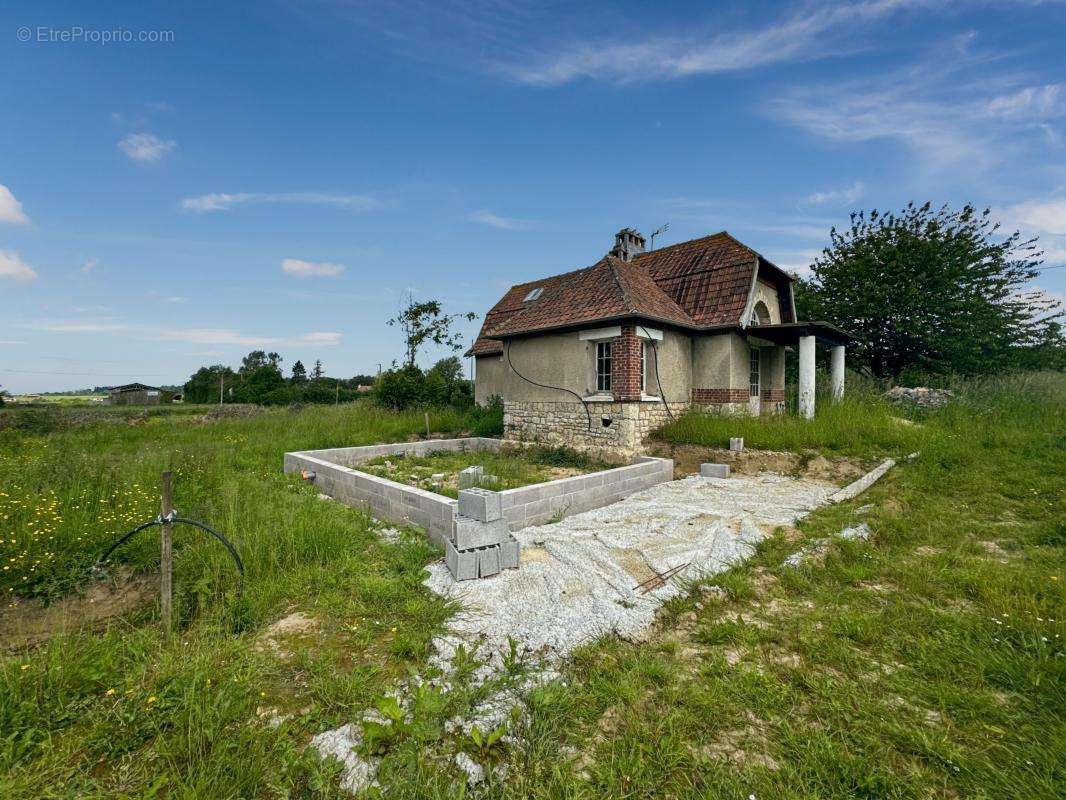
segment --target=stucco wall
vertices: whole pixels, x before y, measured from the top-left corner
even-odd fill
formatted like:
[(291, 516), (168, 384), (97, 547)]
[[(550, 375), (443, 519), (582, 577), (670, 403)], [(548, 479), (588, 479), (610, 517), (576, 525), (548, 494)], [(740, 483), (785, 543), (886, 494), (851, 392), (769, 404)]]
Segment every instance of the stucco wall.
[(776, 287), (765, 281), (759, 279), (756, 283), (752, 307), (760, 301), (764, 302), (770, 315), (770, 320), (771, 324), (781, 324), (781, 318), (780, 303)]
[[(595, 394), (594, 355), (595, 342), (580, 339), (578, 330), (512, 340), (509, 345), (511, 363), (518, 372), (535, 382), (570, 389), (584, 398)], [(527, 402), (567, 401), (577, 402), (572, 396), (562, 391), (537, 387), (517, 376), (510, 368), (505, 357), (492, 355), (477, 357), (475, 365), (475, 400), (482, 405), (494, 395), (500, 395), (503, 399)], [(680, 402), (688, 397), (691, 384), (691, 336), (670, 331), (663, 331), (663, 339), (657, 343), (660, 379), (668, 400)], [(646, 394), (658, 395), (653, 355), (649, 349)], [(638, 337), (644, 332), (637, 328)]]
[(749, 350), (746, 340), (735, 332), (715, 335), (698, 336), (694, 338), (692, 346), (692, 388), (738, 389), (746, 388), (749, 374)]

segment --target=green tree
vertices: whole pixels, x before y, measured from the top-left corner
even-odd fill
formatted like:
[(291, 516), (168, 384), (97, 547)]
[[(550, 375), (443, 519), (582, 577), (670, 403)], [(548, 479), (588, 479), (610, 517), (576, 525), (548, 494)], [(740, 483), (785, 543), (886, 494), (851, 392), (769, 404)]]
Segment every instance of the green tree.
[(324, 375), (322, 363), (319, 359), (316, 359), (314, 363), (311, 375), (311, 381), (318, 381), (322, 379)]
[(960, 210), (911, 204), (898, 213), (855, 212), (846, 231), (831, 230), (831, 243), (812, 266), (812, 277), (797, 288), (796, 299), (801, 317), (831, 321), (860, 337), (850, 348), (852, 363), (875, 377), (896, 379), (907, 368), (936, 373), (987, 373), (1010, 366), (1018, 349), (1030, 347), (1062, 335), (1054, 323), (1057, 304), (1025, 289), (1043, 258), (1035, 239), (1023, 240), (1018, 232), (1002, 237), (988, 210), (981, 212), (968, 203)]
[(238, 376), (228, 367), (221, 364), (208, 367), (202, 367), (183, 385), (183, 392), (186, 403), (218, 403), (220, 395), (220, 386), (223, 390), (223, 396), (228, 400), (230, 389), (238, 384)]
[(397, 316), (388, 320), (387, 325), (400, 327), (404, 335), (405, 349), (404, 366), (414, 368), (419, 349), (428, 342), (457, 351), (461, 349), (461, 334), (453, 330), (454, 322), (463, 318), (469, 322), (477, 318), (475, 313), (444, 314), (441, 302), (436, 300), (416, 302), (413, 294), (408, 294), (406, 303)]
[(262, 350), (254, 350), (242, 359), (242, 365), (240, 369), (240, 374), (245, 375), (250, 373), (268, 364), (267, 354)]
[(292, 370), (291, 381), (294, 385), (299, 386), (306, 384), (307, 380), (307, 373), (302, 361), (298, 360), (293, 365)]

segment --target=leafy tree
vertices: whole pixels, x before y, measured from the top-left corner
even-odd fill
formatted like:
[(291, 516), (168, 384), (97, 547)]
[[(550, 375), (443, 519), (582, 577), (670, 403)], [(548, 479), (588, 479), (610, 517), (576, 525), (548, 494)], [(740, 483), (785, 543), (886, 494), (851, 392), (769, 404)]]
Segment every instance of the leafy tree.
[(301, 386), (307, 383), (307, 373), (302, 361), (298, 360), (293, 364), (292, 370), (291, 381), (294, 385)]
[(215, 365), (210, 367), (201, 367), (184, 385), (183, 390), (185, 401), (191, 403), (217, 403), (219, 399), (220, 387), (222, 387), (225, 398), (229, 400), (228, 393), (238, 382), (238, 376), (229, 367), (222, 365)]
[(311, 381), (320, 381), (323, 377), (323, 369), (321, 361), (317, 358), (314, 363), (311, 375)]
[(831, 243), (812, 266), (812, 278), (798, 287), (796, 298), (801, 317), (832, 321), (860, 338), (851, 348), (853, 363), (878, 378), (896, 378), (906, 369), (934, 372), (985, 373), (1010, 365), (1018, 349), (1062, 338), (1054, 319), (1057, 304), (1023, 288), (1035, 276), (1042, 257), (1035, 239), (1023, 240), (1017, 231), (1002, 239), (988, 209), (982, 212), (968, 204), (958, 211), (911, 203), (899, 213), (855, 212), (846, 231), (831, 230)]
[(414, 365), (406, 365), (383, 372), (374, 383), (374, 397), (378, 403), (394, 409), (403, 409), (421, 405), (452, 406), (465, 409), (473, 404), (473, 392), (470, 382), (462, 378), (462, 366), (457, 356), (439, 360), (431, 369), (424, 372)]
[(248, 374), (268, 364), (267, 356), (264, 350), (254, 350), (242, 359), (242, 365), (239, 372), (243, 375)]
[(291, 394), (279, 368), (275, 365), (267, 363), (243, 375), (243, 380), (234, 393), (234, 397), (237, 402), (270, 405), (284, 404), (291, 401)]
[(403, 332), (405, 344), (404, 367), (414, 367), (419, 349), (428, 342), (457, 351), (461, 349), (461, 334), (452, 330), (453, 323), (458, 319), (475, 320), (477, 315), (469, 312), (464, 314), (444, 314), (441, 302), (436, 300), (416, 302), (413, 295), (409, 293), (406, 303), (397, 316), (386, 321), (391, 326), (399, 326)]

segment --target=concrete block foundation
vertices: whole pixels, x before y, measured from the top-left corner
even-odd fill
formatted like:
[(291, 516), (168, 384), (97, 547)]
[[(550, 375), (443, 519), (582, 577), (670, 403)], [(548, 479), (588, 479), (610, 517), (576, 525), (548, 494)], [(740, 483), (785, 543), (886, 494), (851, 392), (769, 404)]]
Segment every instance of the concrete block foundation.
[(673, 479), (673, 462), (669, 459), (642, 456), (627, 466), (496, 492), (483, 488), (463, 489), (459, 501), (418, 488), (365, 473), (355, 468), (359, 463), (379, 456), (400, 455), (423, 455), (436, 451), (499, 451), (502, 443), (496, 439), (469, 437), (465, 438), (294, 452), (284, 454), (284, 472), (313, 472), (315, 487), (322, 493), (394, 524), (412, 524), (424, 528), (431, 539), (445, 547), (445, 561), (455, 580), (467, 580), (518, 566), (519, 544), (508, 532), (543, 524), (614, 503), (631, 494)]

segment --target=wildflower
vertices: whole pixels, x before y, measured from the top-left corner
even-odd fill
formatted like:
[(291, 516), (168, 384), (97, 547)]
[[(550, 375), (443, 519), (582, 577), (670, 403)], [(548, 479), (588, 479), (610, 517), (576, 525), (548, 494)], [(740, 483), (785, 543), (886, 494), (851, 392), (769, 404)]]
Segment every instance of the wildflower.
[(105, 696), (110, 696), (114, 695), (116, 690), (114, 688), (110, 688), (106, 691)]
[(156, 696), (149, 696), (146, 703), (150, 704), (154, 703), (158, 700)]
[(27, 663), (28, 664), (25, 664), (21, 665), (21, 670), (24, 671), (29, 669), (31, 665)]

